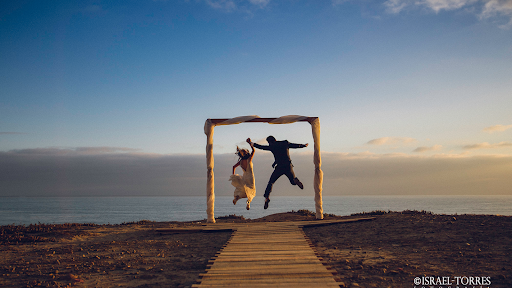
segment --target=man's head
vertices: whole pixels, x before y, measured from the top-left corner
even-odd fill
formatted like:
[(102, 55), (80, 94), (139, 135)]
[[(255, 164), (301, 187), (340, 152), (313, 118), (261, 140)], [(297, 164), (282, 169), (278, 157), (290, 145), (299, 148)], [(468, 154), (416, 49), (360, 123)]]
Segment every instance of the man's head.
[(276, 139), (272, 136), (268, 136), (266, 139), (269, 144), (275, 143), (276, 141)]

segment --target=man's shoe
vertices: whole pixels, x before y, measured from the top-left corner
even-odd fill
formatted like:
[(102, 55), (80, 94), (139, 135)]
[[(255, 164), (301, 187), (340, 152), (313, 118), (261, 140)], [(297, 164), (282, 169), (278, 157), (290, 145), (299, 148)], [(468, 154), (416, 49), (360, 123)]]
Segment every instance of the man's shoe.
[(264, 209), (267, 209), (270, 201), (270, 199), (268, 198), (265, 199)]
[(299, 186), (300, 189), (303, 189), (303, 185), (298, 178), (295, 178), (294, 181), (297, 186)]

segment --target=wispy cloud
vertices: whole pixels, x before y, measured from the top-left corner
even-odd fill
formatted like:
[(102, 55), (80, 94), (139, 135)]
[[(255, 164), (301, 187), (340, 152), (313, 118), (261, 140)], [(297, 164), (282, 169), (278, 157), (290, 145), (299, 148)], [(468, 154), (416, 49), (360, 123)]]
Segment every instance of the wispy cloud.
[(505, 24), (498, 25), (501, 28), (510, 28), (512, 25), (512, 0), (388, 0), (384, 2), (385, 9), (388, 13), (397, 14), (407, 9), (412, 9), (420, 7), (428, 9), (436, 13), (438, 13), (443, 10), (448, 11), (463, 9), (472, 13), (475, 13), (479, 19), (497, 19), (501, 18), (505, 19)]
[(140, 149), (136, 149), (124, 147), (109, 147), (103, 146), (105, 147), (78, 147), (74, 149), (77, 152), (81, 154), (98, 154), (119, 153), (126, 153), (130, 152), (131, 153), (136, 152), (140, 152), (141, 150)]
[(368, 141), (366, 144), (371, 145), (388, 145), (403, 144), (407, 144), (416, 142), (417, 140), (413, 138), (403, 137), (381, 137), (383, 138), (379, 138)]
[(206, 3), (211, 7), (215, 9), (222, 10), (228, 12), (235, 11), (237, 6), (233, 0), (206, 0)]
[(332, 5), (335, 6), (340, 5), (346, 2), (351, 1), (349, 0), (332, 0)]
[(476, 0), (413, 0), (388, 0), (384, 2), (384, 4), (390, 13), (399, 13), (403, 10), (408, 7), (422, 6), (432, 10), (437, 13), (442, 10), (454, 10), (459, 9), (465, 6), (479, 2)]
[(483, 131), (487, 133), (502, 132), (512, 128), (512, 125), (493, 125), (495, 126), (490, 126), (483, 129)]
[(386, 11), (389, 13), (396, 14), (400, 13), (408, 4), (407, 1), (401, 0), (389, 0), (383, 3), (386, 8)]
[(240, 1), (237, 2), (233, 0), (205, 0), (206, 3), (212, 8), (226, 12), (232, 12), (237, 10), (241, 7), (244, 7), (240, 10), (246, 11), (247, 13), (248, 8), (245, 4), (249, 3), (250, 5), (255, 6), (261, 9), (266, 7), (270, 2), (270, 0), (248, 0), (245, 3)]
[(501, 142), (493, 144), (491, 144), (487, 142), (483, 142), (483, 143), (468, 145), (463, 146), (463, 149), (467, 150), (480, 149), (486, 149), (503, 148), (512, 147), (512, 142)]
[(437, 13), (442, 10), (455, 10), (474, 3), (478, 1), (476, 0), (425, 0), (421, 1), (416, 2), (422, 4), (425, 6), (433, 10)]
[(480, 16), (481, 18), (486, 19), (486, 18), (503, 17), (508, 18), (508, 23), (499, 26), (502, 28), (508, 28), (512, 27), (512, 0), (487, 0), (484, 6), (484, 8)]
[(249, 0), (250, 3), (254, 5), (261, 7), (259, 8), (265, 8), (263, 7), (267, 6), (270, 1), (271, 0)]
[[(512, 0), (385, 0), (382, 5), (387, 13), (394, 14), (398, 14), (404, 11), (408, 11), (416, 9), (425, 9), (437, 13), (444, 11), (452, 11), (461, 10), (475, 15), (475, 17), (481, 20), (489, 20), (498, 23), (499, 28), (507, 29), (512, 27)], [(226, 12), (242, 11), (251, 13), (252, 8), (256, 7), (262, 9), (269, 5), (271, 0), (203, 0), (206, 4), (215, 9)], [(340, 6), (348, 2), (358, 2), (355, 0), (331, 0), (332, 6)], [(91, 5), (89, 9), (93, 10), (98, 8), (97, 5)]]
[(435, 146), (427, 147), (419, 147), (412, 151), (414, 152), (421, 153), (425, 152), (441, 150), (442, 149), (442, 145), (433, 145)]
[(105, 147), (86, 147), (64, 148), (53, 147), (45, 148), (23, 149), (9, 151), (8, 153), (14, 154), (37, 155), (57, 156), (62, 155), (93, 155), (108, 154), (131, 153), (136, 153), (141, 151), (140, 149), (136, 149), (123, 147)]

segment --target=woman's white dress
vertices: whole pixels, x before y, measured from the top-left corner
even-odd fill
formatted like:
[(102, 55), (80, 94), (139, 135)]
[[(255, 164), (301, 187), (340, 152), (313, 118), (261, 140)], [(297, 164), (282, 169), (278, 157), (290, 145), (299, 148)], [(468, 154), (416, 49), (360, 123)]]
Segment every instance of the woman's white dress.
[(245, 170), (242, 176), (235, 174), (230, 176), (229, 180), (235, 188), (234, 195), (236, 197), (245, 198), (249, 199), (247, 201), (249, 204), (256, 195), (255, 181), (254, 179), (253, 166), (252, 161), (248, 161), (247, 170)]

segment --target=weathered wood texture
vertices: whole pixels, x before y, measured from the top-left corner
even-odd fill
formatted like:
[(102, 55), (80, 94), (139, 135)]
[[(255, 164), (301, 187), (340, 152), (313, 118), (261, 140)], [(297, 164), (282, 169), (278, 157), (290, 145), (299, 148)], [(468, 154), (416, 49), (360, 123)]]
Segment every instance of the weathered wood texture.
[(333, 273), (323, 265), (308, 241), (301, 227), (309, 225), (326, 225), (344, 222), (370, 220), (374, 218), (361, 218), (346, 220), (324, 221), (284, 222), (274, 222), (235, 224), (214, 224), (219, 229), (229, 228), (234, 230), (232, 237), (211, 261), (205, 273), (200, 275), (199, 283), (191, 287), (339, 287), (333, 277)]
[[(272, 121), (279, 118), (256, 118), (251, 120), (245, 121), (245, 123), (252, 122), (263, 123)], [(223, 118), (221, 119), (210, 119), (210, 120), (213, 124), (217, 124), (223, 122), (227, 120), (229, 120), (229, 118)], [(311, 122), (318, 118), (319, 117), (307, 117), (303, 120), (299, 120), (299, 122)]]

